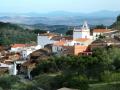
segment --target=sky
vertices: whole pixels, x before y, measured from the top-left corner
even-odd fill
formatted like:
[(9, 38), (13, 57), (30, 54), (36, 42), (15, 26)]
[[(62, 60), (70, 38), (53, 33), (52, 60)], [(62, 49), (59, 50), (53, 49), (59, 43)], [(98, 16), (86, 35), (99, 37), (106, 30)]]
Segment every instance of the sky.
[(120, 0), (0, 0), (0, 12), (5, 13), (3, 12), (9, 13), (7, 12), (12, 13), (27, 13), (31, 12), (40, 13), (44, 13), (56, 11), (62, 11), (75, 12), (79, 12), (86, 13), (98, 11), (105, 10), (116, 11), (120, 11)]

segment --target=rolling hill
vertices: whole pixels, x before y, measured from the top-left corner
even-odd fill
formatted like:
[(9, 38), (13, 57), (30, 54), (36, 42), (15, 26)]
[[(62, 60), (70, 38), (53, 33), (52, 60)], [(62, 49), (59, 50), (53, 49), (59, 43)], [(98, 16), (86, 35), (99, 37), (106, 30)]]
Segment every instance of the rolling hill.
[(22, 24), (26, 24), (30, 25), (42, 23), (42, 24), (55, 25), (69, 25), (73, 26), (76, 25), (80, 25), (82, 24), (84, 20), (86, 20), (92, 25), (104, 24), (105, 25), (110, 25), (114, 22), (116, 17), (119, 15), (119, 11), (109, 11), (103, 10), (105, 11), (101, 11), (90, 13), (82, 13), (72, 12), (58, 11), (47, 13), (42, 13), (44, 14), (38, 13), (18, 13), (20, 14), (2, 13), (0, 15), (0, 21), (5, 22), (17, 23)]

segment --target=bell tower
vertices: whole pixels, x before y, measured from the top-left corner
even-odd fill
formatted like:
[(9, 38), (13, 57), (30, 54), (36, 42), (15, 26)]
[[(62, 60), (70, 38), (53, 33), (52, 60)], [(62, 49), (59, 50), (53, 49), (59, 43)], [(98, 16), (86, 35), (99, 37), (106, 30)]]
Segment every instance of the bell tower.
[(86, 21), (85, 21), (82, 27), (80, 28), (74, 28), (73, 33), (73, 39), (84, 38), (90, 38), (90, 30)]

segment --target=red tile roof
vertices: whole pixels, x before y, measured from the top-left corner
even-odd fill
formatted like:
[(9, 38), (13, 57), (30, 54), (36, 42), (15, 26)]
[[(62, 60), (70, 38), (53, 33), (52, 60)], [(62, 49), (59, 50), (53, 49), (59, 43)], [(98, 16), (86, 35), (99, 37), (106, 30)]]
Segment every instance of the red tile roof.
[(77, 55), (80, 53), (85, 52), (87, 50), (88, 46), (75, 45), (74, 48), (74, 54)]
[(110, 32), (110, 30), (108, 29), (94, 29), (93, 32), (100, 33)]
[(15, 44), (11, 47), (14, 48), (25, 47), (27, 45), (25, 44)]
[(66, 41), (59, 41), (57, 42), (56, 42), (52, 45), (60, 46), (64, 46), (65, 42)]
[(74, 41), (83, 42), (85, 42), (91, 39), (85, 38), (80, 38), (78, 39), (74, 39)]
[(31, 44), (14, 44), (14, 46), (13, 44), (11, 48), (17, 48), (22, 47), (26, 47), (35, 46)]

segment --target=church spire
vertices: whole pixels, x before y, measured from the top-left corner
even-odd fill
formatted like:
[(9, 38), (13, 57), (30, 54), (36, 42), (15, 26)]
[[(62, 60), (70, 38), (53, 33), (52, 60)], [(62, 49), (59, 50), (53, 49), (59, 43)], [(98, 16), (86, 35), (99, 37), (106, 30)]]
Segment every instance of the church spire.
[(82, 29), (89, 29), (87, 22), (88, 21), (84, 21), (84, 23), (82, 27)]
[(75, 28), (73, 31), (73, 39), (86, 38), (90, 38), (90, 30), (86, 21), (85, 21), (82, 27), (77, 29)]

